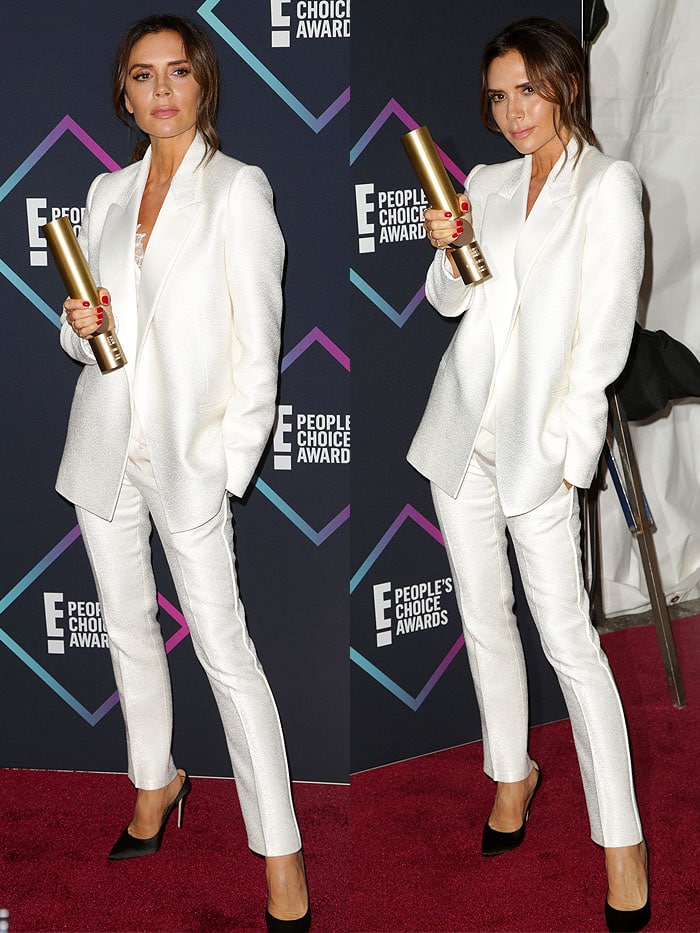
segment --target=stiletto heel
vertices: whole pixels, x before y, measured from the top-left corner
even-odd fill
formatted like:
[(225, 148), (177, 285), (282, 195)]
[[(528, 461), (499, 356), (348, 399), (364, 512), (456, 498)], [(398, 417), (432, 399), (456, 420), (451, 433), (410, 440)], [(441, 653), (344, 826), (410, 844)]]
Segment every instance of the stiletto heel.
[(178, 811), (178, 828), (182, 825), (185, 800), (191, 790), (191, 781), (186, 771), (178, 768), (178, 773), (184, 776), (183, 783), (177, 795), (164, 812), (159, 829), (155, 835), (146, 839), (142, 839), (132, 836), (128, 831), (128, 827), (124, 830), (108, 855), (108, 860), (119, 860), (139, 857), (156, 853), (160, 848), (166, 825), (171, 814), (176, 807)]
[[(186, 794), (180, 798), (177, 804), (178, 808), (178, 812), (177, 823), (178, 829), (182, 827), (182, 825), (184, 818), (184, 813), (186, 798)], [(187, 776), (185, 780), (188, 780)], [(184, 782), (183, 785), (184, 788)]]
[(492, 857), (513, 850), (521, 844), (525, 836), (526, 825), (529, 819), (530, 809), (536, 793), (540, 786), (542, 779), (541, 769), (537, 763), (533, 762), (533, 767), (537, 772), (537, 781), (527, 804), (522, 825), (516, 830), (512, 832), (503, 832), (493, 829), (489, 824), (487, 819), (483, 832), (481, 852), (483, 857)]
[[(610, 933), (638, 933), (648, 924), (651, 918), (651, 911), (649, 891), (647, 891), (647, 900), (642, 907), (632, 910), (621, 910), (610, 906), (606, 895), (605, 910), (605, 917), (607, 928)], [(648, 887), (648, 861), (649, 857), (648, 846), (645, 842), (647, 861), (646, 865), (647, 875), (647, 889)]]

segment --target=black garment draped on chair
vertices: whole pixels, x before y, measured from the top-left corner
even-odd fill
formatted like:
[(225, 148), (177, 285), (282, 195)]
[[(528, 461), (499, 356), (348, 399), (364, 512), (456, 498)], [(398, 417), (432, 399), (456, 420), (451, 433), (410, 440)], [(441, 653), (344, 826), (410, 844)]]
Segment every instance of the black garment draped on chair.
[(670, 400), (692, 397), (700, 397), (700, 362), (688, 348), (662, 330), (651, 332), (636, 324), (627, 364), (614, 386), (623, 404), (627, 419), (631, 421), (643, 420), (664, 409)]

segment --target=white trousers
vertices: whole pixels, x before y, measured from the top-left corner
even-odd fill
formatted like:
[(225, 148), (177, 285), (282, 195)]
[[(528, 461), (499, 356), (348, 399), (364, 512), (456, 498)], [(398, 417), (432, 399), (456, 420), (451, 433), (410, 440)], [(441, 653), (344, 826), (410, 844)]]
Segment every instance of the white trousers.
[(532, 511), (505, 519), (501, 507), (492, 464), (474, 453), (457, 500), (432, 485), (434, 504), (446, 545), (464, 630), (468, 657), (481, 716), (485, 772), (495, 781), (512, 782), (524, 779), (532, 768), (528, 754), (528, 698), (524, 657), (513, 608), (512, 581), (507, 557), (506, 526), (510, 532), (525, 592), (547, 659), (555, 669), (569, 713), (584, 787), (593, 841), (607, 847), (634, 845), (642, 840), (642, 829), (636, 805), (627, 733), (618, 691), (597, 634), (590, 621), (588, 599), (583, 582), (580, 553), (580, 525), (577, 492), (562, 485), (551, 498)]
[(301, 849), (301, 840), (293, 808), (283, 736), (275, 703), (249, 634), (237, 585), (230, 507), (225, 495), (219, 513), (203, 525), (185, 532), (169, 533), (148, 459), (137, 463), (130, 460), (113, 520), (108, 522), (78, 507), (78, 518), (95, 579), (109, 641), (112, 662), (126, 728), (129, 776), (137, 788), (156, 789), (169, 783), (177, 772), (171, 756), (172, 714), (170, 679), (162, 635), (156, 616), (158, 609), (149, 542), (152, 517), (166, 554), (178, 597), (190, 630), (194, 650), (207, 675), (220, 712), (251, 850), (266, 856), (286, 855)]

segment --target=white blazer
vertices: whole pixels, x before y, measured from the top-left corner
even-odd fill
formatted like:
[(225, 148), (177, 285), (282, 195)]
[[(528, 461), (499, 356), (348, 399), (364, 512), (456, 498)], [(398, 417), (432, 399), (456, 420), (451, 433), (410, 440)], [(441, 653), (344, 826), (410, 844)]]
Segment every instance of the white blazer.
[(198, 135), (175, 174), (148, 243), (137, 299), (134, 254), (137, 216), (150, 164), (150, 149), (142, 161), (117, 172), (97, 177), (90, 188), (80, 241), (96, 281), (110, 291), (119, 337), (128, 361), (124, 369), (101, 375), (87, 341), (78, 338), (63, 317), (61, 344), (72, 357), (85, 365), (78, 379), (56, 489), (69, 500), (104, 519), (112, 518), (125, 471), (132, 418), (132, 386), (137, 384), (138, 414), (171, 532), (195, 528), (219, 510), (225, 489), (239, 497), (245, 493), (268, 439), (275, 415), (282, 306), (281, 282), (285, 247), (273, 209), (272, 194), (262, 170), (217, 153), (204, 165), (205, 144)]
[(592, 482), (605, 436), (608, 407), (605, 389), (622, 371), (629, 351), (644, 263), (643, 222), (640, 179), (631, 163), (613, 160), (585, 143), (576, 167), (577, 145), (572, 141), (550, 174), (529, 216), (525, 219), (531, 156), (492, 166), (477, 166), (466, 181), (476, 235), (494, 277), (481, 285), (466, 286), (448, 273), (442, 252), (437, 253), (427, 276), (427, 299), (444, 316), (464, 316), (440, 364), (424, 415), (407, 456), (410, 463), (453, 498), (459, 492), (492, 388), (495, 363), (491, 315), (506, 314), (511, 318), (509, 338), (498, 370), (495, 419), (496, 477), (505, 515), (516, 515), (533, 509), (551, 496), (564, 479), (584, 489)]

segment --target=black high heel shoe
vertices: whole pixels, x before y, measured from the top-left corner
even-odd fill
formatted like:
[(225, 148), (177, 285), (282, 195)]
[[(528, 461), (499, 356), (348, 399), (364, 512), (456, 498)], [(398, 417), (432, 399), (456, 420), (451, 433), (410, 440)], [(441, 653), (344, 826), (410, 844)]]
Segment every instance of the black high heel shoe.
[(483, 857), (492, 857), (513, 850), (521, 844), (525, 836), (526, 823), (529, 819), (530, 808), (536, 793), (540, 786), (542, 779), (541, 769), (537, 763), (533, 762), (533, 767), (537, 772), (537, 781), (528, 802), (521, 827), (511, 832), (503, 832), (493, 829), (489, 824), (487, 820), (483, 830), (481, 851)]
[[(638, 933), (649, 923), (651, 916), (650, 897), (647, 891), (647, 900), (642, 907), (632, 910), (621, 910), (611, 907), (606, 896), (605, 909), (605, 917), (607, 928), (610, 933)], [(648, 884), (648, 847), (645, 843), (647, 859), (647, 886)]]
[(651, 918), (650, 898), (648, 896), (646, 903), (640, 908), (633, 910), (619, 910), (610, 906), (606, 897), (605, 910), (605, 917), (608, 930), (612, 933), (637, 933), (643, 929), (649, 922)]
[[(300, 917), (291, 919), (283, 919), (276, 917), (269, 912), (269, 895), (265, 911), (265, 920), (268, 933), (308, 933), (311, 926), (311, 913), (310, 902), (308, 899), (308, 883), (307, 885), (307, 909), (304, 915)], [(306, 872), (303, 859), (303, 854), (300, 853), (303, 873), (306, 882)]]
[(311, 911), (309, 905), (306, 912), (302, 917), (288, 920), (285, 920), (272, 916), (266, 906), (265, 915), (266, 926), (269, 933), (308, 933), (311, 926)]
[(178, 808), (178, 828), (182, 825), (185, 801), (191, 790), (191, 782), (186, 771), (178, 768), (178, 774), (184, 775), (183, 783), (177, 795), (164, 812), (159, 829), (154, 836), (144, 839), (137, 838), (128, 833), (128, 827), (124, 830), (108, 855), (108, 860), (118, 860), (135, 858), (156, 853), (160, 847), (167, 822), (174, 809)]

